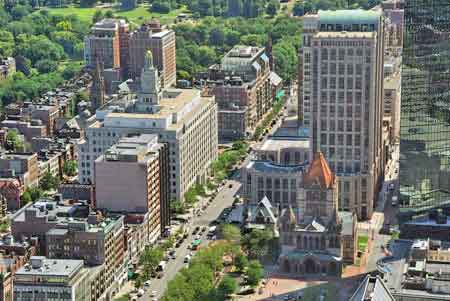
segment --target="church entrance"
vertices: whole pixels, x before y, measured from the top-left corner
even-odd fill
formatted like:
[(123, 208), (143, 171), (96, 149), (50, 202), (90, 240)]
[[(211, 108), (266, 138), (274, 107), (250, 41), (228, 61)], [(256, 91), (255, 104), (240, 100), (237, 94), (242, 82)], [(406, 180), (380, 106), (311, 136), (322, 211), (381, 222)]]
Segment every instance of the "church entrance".
[(329, 265), (329, 275), (334, 276), (338, 275), (337, 274), (337, 264), (335, 262), (331, 262)]
[(287, 259), (283, 261), (283, 271), (287, 273), (290, 273), (290, 266), (289, 259), (288, 261)]
[(305, 273), (307, 274), (311, 274), (316, 273), (316, 264), (313, 259), (309, 258), (305, 260)]

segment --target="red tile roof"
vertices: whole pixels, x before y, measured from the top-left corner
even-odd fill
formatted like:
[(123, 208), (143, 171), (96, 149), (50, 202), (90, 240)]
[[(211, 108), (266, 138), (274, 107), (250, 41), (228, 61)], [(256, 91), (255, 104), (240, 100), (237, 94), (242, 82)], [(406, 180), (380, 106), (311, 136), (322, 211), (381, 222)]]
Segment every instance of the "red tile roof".
[(314, 155), (314, 159), (310, 165), (308, 170), (304, 176), (304, 183), (308, 185), (312, 185), (317, 183), (323, 188), (330, 188), (334, 184), (335, 180), (335, 176), (329, 167), (327, 162), (325, 158), (321, 152), (316, 152)]

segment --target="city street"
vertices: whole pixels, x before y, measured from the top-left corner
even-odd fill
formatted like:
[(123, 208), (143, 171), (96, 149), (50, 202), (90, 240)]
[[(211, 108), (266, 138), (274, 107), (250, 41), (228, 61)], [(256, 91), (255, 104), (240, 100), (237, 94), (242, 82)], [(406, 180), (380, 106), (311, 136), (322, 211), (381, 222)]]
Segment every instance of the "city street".
[[(240, 189), (241, 185), (239, 181), (238, 182), (239, 173), (236, 173), (233, 179), (227, 180), (224, 186), (220, 189), (212, 203), (208, 207), (200, 217), (194, 217), (191, 223), (187, 224), (190, 228), (190, 232), (189, 236), (180, 247), (176, 249), (176, 259), (169, 261), (164, 271), (164, 275), (161, 279), (153, 278), (149, 281), (151, 281), (150, 287), (146, 289), (145, 295), (138, 299), (141, 300), (152, 300), (151, 292), (156, 290), (156, 298), (159, 299), (165, 291), (168, 283), (176, 274), (180, 270), (187, 265), (184, 261), (185, 256), (192, 252), (187, 248), (192, 242), (194, 238), (192, 236), (192, 230), (199, 226), (200, 228), (204, 226), (208, 227), (209, 223), (217, 219), (224, 208), (230, 207), (234, 201), (234, 197)], [(206, 238), (207, 231), (201, 234), (200, 233), (202, 241), (201, 247), (205, 247), (209, 242)], [(228, 188), (231, 183), (232, 187)]]

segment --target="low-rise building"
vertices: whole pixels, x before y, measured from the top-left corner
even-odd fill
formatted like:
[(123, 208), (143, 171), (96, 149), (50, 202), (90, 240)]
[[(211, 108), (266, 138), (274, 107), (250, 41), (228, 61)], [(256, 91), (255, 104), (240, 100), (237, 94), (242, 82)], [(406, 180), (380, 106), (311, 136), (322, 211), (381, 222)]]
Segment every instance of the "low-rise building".
[(4, 153), (0, 155), (0, 172), (12, 174), (14, 177), (18, 177), (23, 185), (26, 187), (31, 186), (37, 186), (39, 182), (39, 168), (37, 154), (35, 153)]
[(22, 135), (23, 135), (26, 141), (31, 141), (33, 138), (47, 136), (48, 133), (45, 124), (44, 126), (40, 120), (35, 120), (27, 121), (7, 119), (1, 122), (1, 126), (10, 129), (16, 129)]
[(13, 216), (11, 224), (11, 232), (15, 239), (21, 239), (25, 237), (38, 237), (41, 253), (45, 253), (48, 258), (67, 259), (83, 259), (87, 267), (100, 267), (101, 286), (95, 289), (98, 296), (109, 295), (120, 287), (126, 280), (124, 234), (124, 217), (120, 215), (106, 215), (89, 213), (89, 207), (83, 203), (67, 204), (60, 200), (58, 202), (46, 200), (42, 200), (33, 204), (29, 204), (20, 210)]
[(19, 209), (21, 205), (20, 201), (20, 197), (23, 192), (24, 188), (21, 182), (16, 178), (0, 178), (0, 195), (3, 196), (5, 202), (7, 206), (6, 206), (8, 210), (15, 210)]
[(14, 280), (14, 301), (42, 300), (59, 300), (63, 301), (84, 300), (90, 300), (89, 274), (87, 270), (83, 268), (83, 260), (63, 259), (49, 259), (42, 256), (32, 256), (29, 263), (17, 271)]
[(261, 146), (256, 148), (255, 151), (256, 155), (259, 160), (267, 160), (277, 164), (288, 165), (296, 165), (301, 164), (305, 162), (310, 161), (310, 147), (309, 140), (305, 138), (292, 136), (284, 137), (286, 136), (271, 136), (263, 142)]
[(32, 256), (36, 255), (36, 241), (16, 242), (11, 235), (5, 235), (0, 241), (0, 272), (3, 276), (0, 280), (0, 300), (7, 301), (13, 301), (13, 281), (15, 272), (26, 264), (30, 258)]

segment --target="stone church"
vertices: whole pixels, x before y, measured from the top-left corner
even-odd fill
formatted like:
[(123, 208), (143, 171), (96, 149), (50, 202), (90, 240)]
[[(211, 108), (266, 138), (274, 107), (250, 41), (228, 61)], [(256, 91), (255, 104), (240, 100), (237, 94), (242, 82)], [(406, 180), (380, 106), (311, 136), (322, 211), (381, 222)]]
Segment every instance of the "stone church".
[[(301, 275), (341, 276), (343, 261), (352, 261), (356, 250), (356, 216), (348, 212), (338, 212), (338, 187), (336, 177), (329, 167), (322, 153), (317, 152), (307, 171), (303, 174), (303, 183), (298, 191), (297, 202), (282, 210), (278, 221), (279, 225), (281, 252), (279, 259), (279, 267), (282, 272)], [(347, 249), (350, 258), (345, 258), (344, 245)]]

